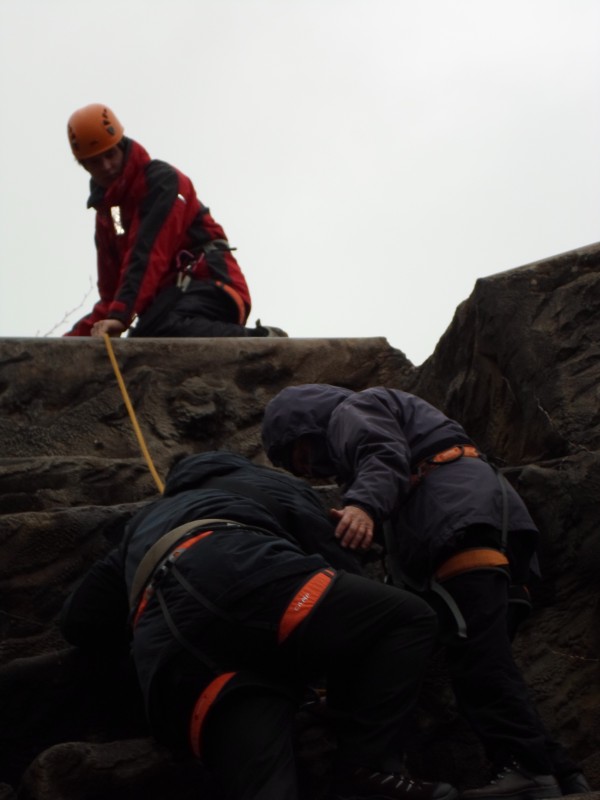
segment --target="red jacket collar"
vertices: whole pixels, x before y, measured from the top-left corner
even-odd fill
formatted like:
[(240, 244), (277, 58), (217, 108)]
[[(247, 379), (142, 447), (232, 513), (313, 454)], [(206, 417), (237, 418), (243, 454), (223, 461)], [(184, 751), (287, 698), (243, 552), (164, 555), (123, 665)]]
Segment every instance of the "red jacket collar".
[(141, 171), (151, 160), (150, 156), (143, 146), (131, 139), (125, 137), (125, 161), (123, 169), (118, 179), (105, 190), (92, 180), (90, 182), (90, 194), (87, 204), (88, 208), (93, 207), (97, 209), (104, 207), (110, 207), (119, 205), (129, 192), (132, 183)]

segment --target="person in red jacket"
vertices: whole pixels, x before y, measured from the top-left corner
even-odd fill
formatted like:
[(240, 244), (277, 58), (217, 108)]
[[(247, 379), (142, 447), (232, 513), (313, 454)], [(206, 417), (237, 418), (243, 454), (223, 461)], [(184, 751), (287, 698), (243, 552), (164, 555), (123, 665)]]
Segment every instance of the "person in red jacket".
[(173, 166), (152, 158), (139, 143), (124, 136), (124, 128), (110, 108), (102, 104), (92, 104), (74, 111), (68, 122), (68, 139), (75, 158), (91, 176), (88, 206), (96, 209), (96, 240), (99, 298), (91, 312), (77, 322), (66, 336), (119, 336), (128, 329), (130, 336), (197, 337), (286, 336), (280, 329), (263, 326), (258, 321), (255, 328), (246, 327), (251, 301), (247, 284), (222, 228), (198, 198), (191, 180)]

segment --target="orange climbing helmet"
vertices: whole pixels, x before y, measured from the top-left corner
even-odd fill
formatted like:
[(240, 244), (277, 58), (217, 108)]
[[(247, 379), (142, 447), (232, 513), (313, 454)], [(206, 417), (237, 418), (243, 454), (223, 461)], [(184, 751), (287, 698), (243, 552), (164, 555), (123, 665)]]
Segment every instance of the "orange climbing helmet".
[(109, 108), (102, 104), (90, 104), (73, 112), (68, 121), (68, 136), (70, 145), (75, 158), (80, 161), (107, 151), (119, 143), (124, 136), (124, 128), (115, 115)]

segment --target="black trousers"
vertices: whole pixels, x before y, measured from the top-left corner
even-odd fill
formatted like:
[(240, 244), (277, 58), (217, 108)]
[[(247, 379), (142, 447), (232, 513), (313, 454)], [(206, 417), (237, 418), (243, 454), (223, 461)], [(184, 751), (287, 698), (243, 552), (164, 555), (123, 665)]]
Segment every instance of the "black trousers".
[(564, 775), (577, 771), (578, 767), (569, 757), (563, 748), (551, 738), (537, 711), (534, 699), (513, 656), (507, 623), (508, 579), (503, 573), (490, 570), (464, 572), (444, 582), (444, 586), (457, 604), (467, 624), (467, 639), (454, 637), (446, 643), (446, 657), (459, 709), (478, 735), (483, 744), (489, 759), (498, 767), (506, 765), (512, 757), (536, 773)]
[[(257, 671), (257, 651), (264, 647), (264, 638), (258, 637), (248, 681), (219, 698), (209, 711), (203, 731), (202, 759), (219, 783), (225, 800), (298, 800), (297, 777), (293, 749), (293, 719), (298, 706), (298, 687), (324, 675), (327, 682), (327, 699), (337, 731), (339, 768), (362, 766), (387, 769), (394, 767), (403, 746), (403, 733), (415, 703), (435, 641), (436, 617), (427, 604), (412, 594), (354, 575), (341, 572), (310, 616), (276, 650), (263, 672)], [(176, 723), (184, 730), (188, 724), (194, 692), (188, 691), (195, 679), (188, 664), (187, 689), (181, 693), (181, 675), (177, 682), (176, 701), (164, 703), (177, 716)], [(289, 598), (289, 581), (265, 587), (254, 618), (263, 618), (275, 593)], [(244, 599), (245, 614), (253, 598)], [(264, 648), (264, 657), (269, 658), (269, 648)], [(243, 670), (243, 652), (239, 669)], [(187, 693), (188, 702), (180, 702)]]
[(187, 292), (181, 292), (175, 287), (170, 287), (157, 297), (154, 303), (129, 332), (129, 337), (195, 337), (199, 338), (214, 337), (244, 337), (251, 334), (252, 329), (247, 328), (237, 322), (238, 312), (235, 304), (223, 290), (207, 282), (195, 281)]

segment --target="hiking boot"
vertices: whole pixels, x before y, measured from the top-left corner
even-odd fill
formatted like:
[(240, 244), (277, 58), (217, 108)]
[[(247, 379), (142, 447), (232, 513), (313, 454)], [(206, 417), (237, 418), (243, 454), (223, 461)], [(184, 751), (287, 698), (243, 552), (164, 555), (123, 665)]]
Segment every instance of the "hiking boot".
[(585, 776), (582, 772), (575, 772), (568, 775), (558, 777), (559, 785), (563, 795), (579, 794), (584, 793), (589, 793), (593, 791)]
[(272, 326), (263, 326), (259, 319), (256, 322), (255, 332), (254, 330), (251, 335), (262, 337), (288, 337), (288, 334), (280, 328)]
[(534, 775), (516, 763), (512, 764), (501, 769), (495, 777), (485, 786), (474, 789), (466, 790), (461, 793), (461, 800), (543, 800), (547, 798), (553, 798), (562, 796), (561, 789), (553, 775)]
[(336, 780), (331, 800), (358, 800), (362, 798), (369, 798), (373, 800), (453, 800), (459, 796), (457, 790), (449, 784), (417, 781), (398, 773), (372, 771), (365, 768), (359, 768)]
[(271, 337), (287, 338), (288, 336), (287, 332), (277, 327), (271, 326), (264, 326), (264, 328), (267, 332), (266, 336)]

